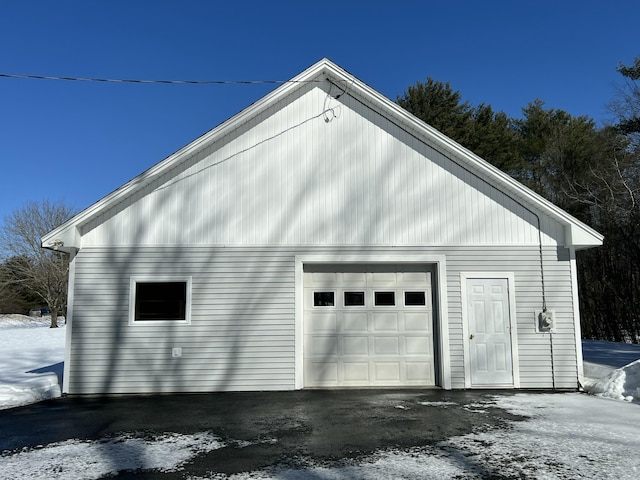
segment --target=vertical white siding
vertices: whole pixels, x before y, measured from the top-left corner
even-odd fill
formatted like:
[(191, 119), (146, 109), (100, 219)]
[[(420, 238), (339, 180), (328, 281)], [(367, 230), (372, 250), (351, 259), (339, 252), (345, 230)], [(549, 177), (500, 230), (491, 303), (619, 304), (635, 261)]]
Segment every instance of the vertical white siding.
[[(293, 390), (295, 375), (295, 255), (322, 254), (366, 254), (447, 255), (448, 319), (451, 371), (453, 388), (464, 388), (464, 374), (460, 272), (485, 271), (513, 272), (515, 279), (516, 313), (518, 335), (520, 382), (521, 388), (549, 388), (553, 385), (549, 335), (536, 333), (534, 313), (542, 306), (542, 289), (538, 251), (536, 246), (412, 247), (214, 247), (194, 246), (180, 248), (156, 247), (84, 248), (74, 260), (76, 273), (73, 296), (73, 341), (70, 349), (68, 391), (72, 393), (179, 392), (233, 390)], [(555, 387), (572, 389), (577, 387), (577, 360), (570, 259), (565, 249), (544, 248), (544, 266), (548, 308), (556, 311), (557, 332), (554, 336)], [(191, 325), (128, 326), (129, 278), (133, 275), (178, 275), (191, 277), (193, 293)], [(182, 347), (183, 357), (176, 359), (171, 357), (172, 347)]]
[[(328, 102), (326, 92), (316, 85), (284, 100), (183, 163), (181, 172), (170, 172), (143, 190), (134, 203), (124, 202), (83, 227), (82, 246), (119, 245), (179, 245), (212, 244), (263, 245), (280, 244), (312, 245), (471, 244), (536, 244), (538, 240), (536, 216), (475, 175), (452, 162), (441, 153), (425, 145), (409, 133), (347, 95)], [(543, 218), (543, 242), (550, 245), (564, 242), (564, 229), (556, 222)], [(336, 117), (327, 122), (322, 112), (326, 104), (336, 107)]]

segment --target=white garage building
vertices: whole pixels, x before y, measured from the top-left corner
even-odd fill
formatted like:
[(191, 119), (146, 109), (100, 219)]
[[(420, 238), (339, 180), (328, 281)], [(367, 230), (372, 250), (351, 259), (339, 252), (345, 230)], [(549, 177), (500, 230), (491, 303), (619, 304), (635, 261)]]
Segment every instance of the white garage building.
[(43, 238), (43, 246), (60, 248), (71, 255), (67, 347), (63, 390), (69, 394), (265, 390), (347, 387), (537, 388), (576, 389), (582, 367), (575, 251), (601, 245), (601, 235), (413, 116), (326, 58), (71, 219)]

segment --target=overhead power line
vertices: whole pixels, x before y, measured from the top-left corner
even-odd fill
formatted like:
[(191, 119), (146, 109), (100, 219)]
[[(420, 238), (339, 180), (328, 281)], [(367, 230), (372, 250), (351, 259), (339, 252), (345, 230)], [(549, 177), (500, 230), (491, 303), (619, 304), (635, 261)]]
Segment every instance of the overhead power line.
[(270, 84), (301, 83), (309, 83), (318, 82), (318, 80), (301, 81), (285, 80), (190, 80), (172, 80), (144, 79), (113, 79), (82, 77), (68, 77), (54, 76), (15, 74), (0, 73), (0, 77), (8, 78), (21, 79), (55, 80), (62, 81), (98, 82), (107, 83), (126, 83), (149, 84), (171, 84), (204, 85), (208, 84), (219, 85), (247, 85)]

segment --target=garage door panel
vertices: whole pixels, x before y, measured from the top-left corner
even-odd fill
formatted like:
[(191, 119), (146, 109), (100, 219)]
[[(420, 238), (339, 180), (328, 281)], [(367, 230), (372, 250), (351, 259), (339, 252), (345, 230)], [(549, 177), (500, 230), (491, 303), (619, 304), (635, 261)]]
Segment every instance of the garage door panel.
[(369, 362), (365, 361), (366, 362), (344, 362), (343, 369), (344, 367), (344, 381), (347, 382), (370, 383), (369, 369)]
[(404, 313), (404, 328), (405, 332), (418, 332), (423, 333), (432, 331), (432, 327), (431, 322), (429, 317), (428, 319), (428, 312), (424, 311), (418, 313)]
[(369, 336), (343, 336), (343, 342), (342, 355), (346, 357), (351, 356), (367, 356), (370, 354), (369, 345)]
[(335, 285), (337, 281), (337, 272), (312, 272), (312, 278), (313, 284), (318, 286), (325, 285)]
[(338, 356), (338, 343), (339, 339), (338, 336), (305, 336), (305, 343), (304, 348), (310, 358), (316, 357), (325, 358)]
[(402, 279), (403, 283), (407, 285), (412, 284), (424, 284), (430, 286), (430, 282), (431, 276), (430, 272), (424, 271), (410, 272), (406, 271), (402, 273)]
[(338, 322), (336, 313), (313, 313), (311, 316), (311, 321), (305, 323), (306, 333), (315, 334), (338, 333)]
[(305, 366), (305, 376), (308, 376), (315, 385), (322, 386), (329, 386), (338, 383), (338, 362), (309, 362), (309, 364)]
[(341, 325), (342, 325), (342, 331), (351, 333), (360, 332), (364, 333), (368, 332), (368, 314), (365, 312), (360, 312), (358, 313), (343, 313)]
[(405, 351), (406, 355), (420, 355), (431, 356), (432, 354), (431, 337), (415, 337), (405, 337)]
[(397, 284), (397, 276), (396, 272), (373, 272), (370, 277), (370, 285), (378, 287), (386, 287), (384, 286), (393, 287)]
[(374, 344), (374, 354), (382, 356), (383, 355), (391, 355), (395, 356), (400, 355), (400, 342), (398, 337), (377, 337), (377, 336), (373, 338)]
[(375, 382), (381, 382), (400, 383), (400, 362), (398, 361), (396, 362), (374, 362)]
[(433, 366), (431, 362), (414, 362), (406, 361), (406, 367), (407, 381), (414, 382), (429, 383), (433, 382), (432, 371), (433, 373)]
[(373, 313), (373, 330), (376, 332), (399, 332), (398, 323), (398, 313), (386, 312), (384, 313)]
[(342, 272), (341, 277), (342, 283), (346, 285), (360, 285), (364, 286), (366, 283), (366, 273), (362, 272)]

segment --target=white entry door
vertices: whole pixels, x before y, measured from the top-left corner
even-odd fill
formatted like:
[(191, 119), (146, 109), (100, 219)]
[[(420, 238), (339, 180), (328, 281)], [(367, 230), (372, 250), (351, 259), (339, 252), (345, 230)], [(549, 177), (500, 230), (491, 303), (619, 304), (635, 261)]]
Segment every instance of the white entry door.
[(466, 287), (467, 293), (467, 323), (470, 376), (471, 386), (477, 387), (488, 386), (514, 386), (514, 377), (512, 355), (512, 336), (509, 294), (509, 282), (507, 278), (468, 278)]

